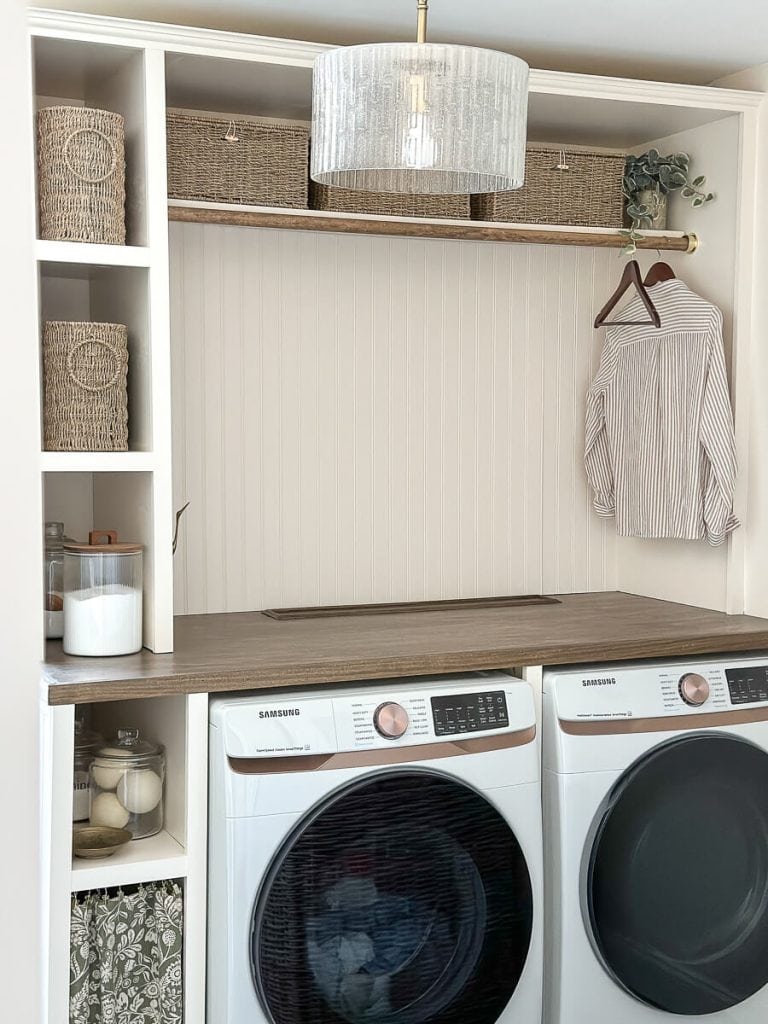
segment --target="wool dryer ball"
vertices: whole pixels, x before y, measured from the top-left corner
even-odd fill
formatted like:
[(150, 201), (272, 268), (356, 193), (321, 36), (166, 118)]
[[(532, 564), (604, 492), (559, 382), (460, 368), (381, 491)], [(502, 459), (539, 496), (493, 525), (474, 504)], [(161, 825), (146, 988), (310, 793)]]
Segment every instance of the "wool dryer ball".
[(130, 814), (122, 805), (113, 792), (103, 792), (92, 798), (90, 810), (90, 824), (119, 828), (123, 828), (128, 822)]
[[(92, 768), (92, 777), (99, 789), (111, 791), (115, 790), (126, 769), (123, 767), (117, 767), (105, 760), (100, 760), (97, 758), (94, 762)], [(102, 753), (123, 755), (123, 752), (107, 748)]]
[(149, 769), (128, 770), (120, 780), (117, 786), (117, 798), (124, 807), (133, 814), (144, 814), (153, 810), (160, 802), (162, 795), (162, 782), (157, 773)]

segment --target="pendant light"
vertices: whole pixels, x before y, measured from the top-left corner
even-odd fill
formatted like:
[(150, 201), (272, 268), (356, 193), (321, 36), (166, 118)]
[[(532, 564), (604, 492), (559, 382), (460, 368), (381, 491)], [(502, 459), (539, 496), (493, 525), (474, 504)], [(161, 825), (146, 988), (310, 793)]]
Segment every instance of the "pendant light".
[(426, 42), (427, 0), (417, 0), (418, 23), (417, 42), (375, 44), (336, 48), (317, 56), (314, 66), (311, 177), (321, 184), (362, 190), (416, 194), (461, 194), (519, 189), (524, 180), (528, 71), (527, 63), (512, 55), (475, 47)]

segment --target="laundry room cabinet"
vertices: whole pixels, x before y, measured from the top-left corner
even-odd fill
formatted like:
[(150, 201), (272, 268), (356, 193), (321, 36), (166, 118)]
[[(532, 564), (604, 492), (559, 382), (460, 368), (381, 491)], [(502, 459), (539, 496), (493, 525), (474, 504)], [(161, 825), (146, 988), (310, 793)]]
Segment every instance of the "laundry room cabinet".
[[(767, 578), (749, 569), (760, 550), (759, 526), (768, 516), (768, 495), (753, 486), (751, 468), (765, 445), (761, 384), (751, 371), (763, 333), (752, 270), (756, 244), (756, 189), (761, 93), (538, 71), (531, 72), (529, 134), (532, 141), (608, 148), (686, 150), (718, 198), (699, 211), (674, 198), (667, 232), (645, 240), (638, 257), (644, 269), (657, 259), (654, 242), (679, 276), (723, 309), (740, 466), (735, 508), (744, 525), (723, 547), (621, 538), (593, 513), (583, 468), (584, 393), (599, 361), (600, 340), (591, 323), (619, 276), (621, 237), (612, 229), (456, 224), (400, 217), (352, 219), (336, 214), (167, 199), (166, 112), (171, 107), (211, 114), (226, 124), (243, 116), (307, 123), (311, 108), (311, 68), (323, 45), (34, 9), (29, 15), (35, 103), (103, 106), (126, 117), (126, 245), (117, 246), (35, 240), (39, 319), (101, 319), (127, 324), (129, 333), (129, 450), (124, 453), (39, 451), (40, 490), (29, 496), (29, 515), (62, 522), (73, 537), (106, 527), (144, 546), (143, 668), (128, 684), (110, 664), (64, 670), (75, 697), (48, 683), (62, 667), (53, 647), (41, 689), (47, 942), (47, 1024), (68, 1024), (70, 899), (74, 891), (177, 878), (183, 886), (185, 1024), (205, 1024), (208, 689), (224, 689), (229, 671), (241, 689), (254, 667), (247, 639), (233, 637), (249, 612), (263, 608), (536, 594), (613, 595), (617, 590), (728, 613), (768, 614)], [(165, 745), (168, 756), (165, 829), (100, 862), (71, 860), (73, 730), (76, 703), (87, 703), (103, 733), (128, 723)], [(405, 674), (518, 665), (540, 698), (543, 656), (482, 663), (482, 645), (450, 668), (427, 650), (413, 655), (410, 627), (401, 635)], [(317, 683), (356, 678), (299, 642), (273, 659), (275, 687), (296, 683), (292, 660), (315, 666)], [(213, 623), (228, 668), (214, 672), (193, 640)], [(168, 688), (162, 669), (182, 634), (183, 686)], [(37, 553), (11, 552), (11, 574), (38, 574)], [(175, 551), (173, 555), (174, 513), (187, 503)], [(583, 621), (575, 611), (569, 627), (577, 638)], [(360, 635), (351, 619), (346, 650)], [(43, 616), (41, 593), (29, 617)], [(681, 251), (695, 232), (697, 251)], [(97, 693), (83, 696), (100, 671)]]

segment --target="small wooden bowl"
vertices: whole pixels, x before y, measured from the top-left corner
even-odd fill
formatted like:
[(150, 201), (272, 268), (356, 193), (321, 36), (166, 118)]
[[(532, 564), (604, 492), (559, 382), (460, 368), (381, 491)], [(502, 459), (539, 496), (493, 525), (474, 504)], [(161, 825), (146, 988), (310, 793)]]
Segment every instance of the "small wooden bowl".
[(85, 826), (73, 831), (73, 850), (74, 856), (85, 859), (95, 859), (108, 857), (112, 855), (122, 846), (132, 839), (132, 834), (125, 829), (103, 826)]

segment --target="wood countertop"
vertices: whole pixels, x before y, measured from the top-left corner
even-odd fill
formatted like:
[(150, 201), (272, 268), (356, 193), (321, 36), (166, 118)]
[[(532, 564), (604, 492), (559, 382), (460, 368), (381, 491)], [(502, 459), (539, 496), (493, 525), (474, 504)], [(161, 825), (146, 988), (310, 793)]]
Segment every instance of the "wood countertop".
[(63, 655), (60, 642), (50, 641), (44, 669), (50, 704), (71, 704), (199, 692), (297, 687), (332, 682), (522, 666), (601, 662), (768, 649), (768, 619), (724, 613), (617, 592), (559, 596), (559, 603), (508, 608), (457, 609), (377, 615), (279, 621), (257, 612), (176, 617), (174, 654), (155, 655), (146, 650), (131, 656), (111, 658), (80, 658)]

